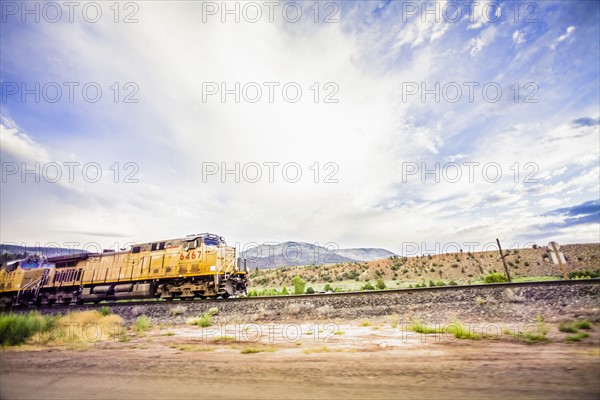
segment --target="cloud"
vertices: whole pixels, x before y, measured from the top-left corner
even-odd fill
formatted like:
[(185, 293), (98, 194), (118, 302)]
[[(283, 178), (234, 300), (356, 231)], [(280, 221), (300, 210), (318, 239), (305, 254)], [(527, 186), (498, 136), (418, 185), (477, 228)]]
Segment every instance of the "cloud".
[(502, 14), (502, 8), (498, 5), (499, 4), (489, 0), (479, 2), (475, 2), (469, 7), (472, 11), (469, 21), (474, 21), (468, 25), (467, 29), (471, 30), (475, 30), (481, 28), (484, 24), (489, 23), (492, 21), (498, 21)]
[(516, 30), (513, 34), (512, 37), (513, 41), (513, 45), (518, 46), (526, 42), (525, 36), (525, 32), (523, 31)]
[(600, 125), (600, 118), (598, 117), (594, 118), (588, 117), (582, 117), (571, 121), (571, 124), (576, 127), (592, 127)]
[(490, 27), (485, 29), (481, 34), (476, 37), (469, 40), (468, 45), (470, 49), (470, 55), (473, 57), (477, 56), (484, 48), (489, 45), (494, 41), (496, 34), (496, 30), (494, 27)]
[(599, 222), (598, 217), (600, 214), (600, 200), (594, 200), (568, 207), (553, 210), (546, 213), (545, 216), (553, 216), (557, 215), (562, 216), (574, 217), (572, 220), (578, 223), (586, 223), (590, 221)]
[[(470, 22), (422, 22), (419, 16), (401, 23), (401, 2), (342, 2), (339, 24), (287, 23), (279, 18), (273, 23), (222, 23), (219, 15), (202, 24), (201, 5), (188, 1), (175, 8), (160, 2), (145, 2), (139, 24), (76, 23), (3, 26), (2, 51), (12, 55), (2, 63), (2, 75), (16, 81), (99, 82), (106, 95), (97, 103), (63, 101), (55, 104), (10, 100), (3, 105), (3, 115), (12, 117), (2, 124), (2, 156), (18, 162), (29, 160), (97, 162), (107, 180), (92, 184), (85, 181), (35, 184), (10, 181), (2, 189), (2, 237), (14, 241), (48, 240), (69, 241), (75, 236), (106, 242), (108, 233), (126, 241), (162, 239), (199, 231), (213, 231), (239, 243), (295, 240), (324, 243), (332, 240), (342, 247), (376, 246), (399, 252), (407, 241), (438, 241), (477, 240), (498, 235), (512, 239), (530, 226), (561, 221), (562, 215), (545, 215), (549, 207), (557, 209), (597, 198), (598, 183), (597, 88), (597, 60), (589, 49), (570, 47), (563, 58), (545, 51), (558, 35), (555, 29), (573, 7), (566, 3), (550, 14), (545, 3), (539, 9), (548, 19), (533, 28), (502, 16), (501, 23), (487, 23), (482, 17)], [(452, 162), (462, 165), (461, 181), (423, 182), (421, 172), (403, 183), (403, 168), (410, 162), (430, 168)], [(263, 89), (263, 99), (255, 103), (214, 95), (203, 101), (206, 82), (224, 83), (229, 89), (253, 82)], [(121, 96), (126, 82), (136, 83), (138, 103), (115, 102), (110, 87), (118, 81)], [(562, 230), (573, 241), (595, 241), (598, 233), (578, 225)], [(302, 98), (296, 104), (282, 100), (282, 86), (291, 81), (302, 87)], [(286, 163), (297, 163), (303, 172), (299, 183), (286, 182), (281, 171)], [(502, 89), (502, 98), (496, 103), (483, 99), (482, 88), (492, 81)], [(406, 82), (434, 91), (438, 83), (441, 93), (417, 94), (404, 101), (403, 92)], [(482, 170), (486, 163), (497, 163), (503, 172), (500, 181), (488, 182)], [(253, 184), (242, 179), (250, 162), (261, 166), (262, 180)], [(449, 82), (462, 88), (462, 98), (453, 104), (442, 91)], [(598, 26), (575, 21), (580, 37), (597, 37)], [(523, 103), (532, 90), (522, 86), (531, 81), (539, 82), (538, 103)], [(135, 163), (137, 184), (123, 184), (126, 163)], [(217, 165), (220, 172), (203, 180), (203, 164)], [(265, 82), (277, 82), (275, 102), (269, 102)], [(265, 162), (279, 162), (271, 184)], [(472, 183), (465, 163), (479, 162)], [(477, 82), (472, 102), (464, 82)], [(337, 103), (324, 103), (325, 96), (333, 96)], [(337, 183), (323, 182), (331, 173)], [(118, 162), (119, 182), (113, 180)], [(558, 71), (570, 71), (568, 79)]]
[(571, 26), (567, 28), (566, 33), (560, 36), (557, 40), (557, 42), (561, 42), (568, 38), (573, 32), (574, 32), (575, 28), (574, 26)]
[(575, 30), (575, 26), (569, 26), (564, 34), (563, 34), (557, 38), (551, 46), (552, 49), (557, 49), (555, 48), (559, 45), (558, 44), (564, 41), (572, 35), (572, 34)]
[(7, 117), (0, 117), (0, 136), (1, 150), (5, 155), (32, 162), (47, 162), (51, 159), (48, 152), (43, 146), (38, 143), (30, 136), (21, 130), (14, 121)]

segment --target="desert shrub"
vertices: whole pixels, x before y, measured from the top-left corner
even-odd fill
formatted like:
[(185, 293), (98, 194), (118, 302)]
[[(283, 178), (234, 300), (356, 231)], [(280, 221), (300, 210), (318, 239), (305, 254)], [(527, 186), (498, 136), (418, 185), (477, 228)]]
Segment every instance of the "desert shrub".
[(454, 281), (454, 280), (451, 281), (447, 284), (450, 286), (456, 286), (457, 284), (458, 283)]
[(209, 315), (214, 316), (218, 314), (218, 309), (217, 307), (213, 307), (208, 310), (208, 314), (211, 314)]
[(312, 287), (308, 287), (306, 290), (306, 294), (314, 294), (315, 292), (313, 288)]
[(508, 280), (505, 275), (504, 275), (500, 273), (493, 273), (487, 275), (483, 277), (483, 282), (486, 283), (496, 283), (507, 282)]
[(208, 314), (201, 315), (203, 316), (199, 318), (197, 322), (197, 325), (204, 328), (205, 327), (210, 327), (212, 324), (212, 315), (207, 313)]
[(589, 321), (585, 320), (575, 323), (578, 329), (585, 329), (587, 330), (591, 329), (591, 325)]
[(537, 328), (535, 332), (529, 333), (522, 335), (525, 343), (530, 344), (538, 343), (542, 342), (546, 342), (549, 340), (546, 336), (550, 329), (546, 325), (542, 316), (538, 315), (536, 318), (536, 322)]
[(590, 271), (574, 271), (570, 273), (568, 275), (570, 279), (578, 279), (596, 278), (600, 277), (600, 269), (596, 269), (598, 270)]
[(106, 306), (102, 306), (98, 311), (102, 316), (107, 316), (113, 313), (110, 307)]
[(366, 283), (361, 289), (366, 291), (367, 290), (375, 290), (375, 286), (374, 288), (373, 286), (370, 282), (366, 282)]
[(324, 290), (326, 292), (333, 292), (334, 290), (329, 283), (325, 285)]
[(376, 288), (380, 290), (382, 290), (386, 288), (386, 285), (384, 281), (381, 278), (377, 280), (376, 284)]
[(142, 316), (137, 317), (135, 321), (134, 320), (133, 328), (136, 333), (142, 333), (148, 330), (152, 325), (151, 319), (145, 315), (140, 315)]
[(575, 327), (573, 323), (561, 323), (558, 328), (560, 332), (571, 333), (576, 333), (577, 331), (576, 325)]
[(580, 332), (575, 335), (567, 336), (566, 339), (569, 342), (578, 342), (585, 338), (589, 338), (589, 334), (584, 332)]

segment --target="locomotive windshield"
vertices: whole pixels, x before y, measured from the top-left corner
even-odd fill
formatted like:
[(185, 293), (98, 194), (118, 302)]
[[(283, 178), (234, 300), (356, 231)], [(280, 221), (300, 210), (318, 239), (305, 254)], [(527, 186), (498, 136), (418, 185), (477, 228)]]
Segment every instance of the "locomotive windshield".
[(208, 237), (204, 239), (205, 246), (206, 245), (211, 245), (218, 246), (220, 243), (218, 238), (210, 238)]
[(34, 269), (42, 267), (50, 267), (53, 265), (48, 263), (44, 258), (34, 255), (23, 259), (10, 261), (5, 264), (3, 268), (10, 272), (14, 270), (18, 267), (23, 269), (28, 270)]
[(198, 247), (203, 243), (208, 246), (217, 246), (225, 244), (224, 238), (220, 236), (214, 234), (206, 233), (201, 234), (191, 235), (184, 239), (183, 246), (184, 250), (189, 250), (194, 249)]

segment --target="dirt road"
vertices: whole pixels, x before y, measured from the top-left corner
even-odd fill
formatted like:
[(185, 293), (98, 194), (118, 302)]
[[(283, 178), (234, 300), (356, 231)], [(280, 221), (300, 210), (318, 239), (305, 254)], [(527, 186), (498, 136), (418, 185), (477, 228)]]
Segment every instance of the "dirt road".
[(186, 327), (152, 331), (145, 337), (128, 342), (103, 342), (71, 350), (34, 346), (2, 352), (0, 363), (0, 398), (5, 399), (230, 399), (327, 399), (388, 398), (417, 399), (455, 398), (478, 399), (512, 398), (549, 399), (597, 399), (600, 395), (600, 352), (596, 333), (585, 342), (572, 344), (555, 342), (535, 345), (499, 340), (484, 340), (438, 341), (428, 334), (424, 343), (418, 336), (406, 341), (399, 340), (397, 330), (387, 327), (366, 327), (349, 325), (340, 327), (344, 333), (325, 343), (306, 334), (298, 341), (280, 341), (240, 342), (237, 337), (225, 336), (209, 339), (200, 335), (198, 329)]

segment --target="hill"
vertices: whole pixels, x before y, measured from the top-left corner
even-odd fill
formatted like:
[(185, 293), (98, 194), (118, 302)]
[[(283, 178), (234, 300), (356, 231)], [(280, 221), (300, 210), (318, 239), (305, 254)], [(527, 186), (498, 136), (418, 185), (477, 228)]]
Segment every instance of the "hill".
[(392, 256), (395, 254), (385, 249), (375, 248), (361, 248), (339, 249), (336, 250), (304, 242), (289, 242), (273, 244), (264, 244), (242, 252), (242, 256), (247, 259), (248, 265), (251, 269), (270, 269), (279, 268), (285, 266), (294, 266), (311, 265), (344, 263), (366, 261), (370, 261)]
[[(333, 288), (344, 290), (358, 290), (369, 281), (373, 286), (378, 279), (382, 279), (388, 288), (397, 288), (441, 282), (446, 285), (452, 281), (459, 284), (479, 283), (484, 276), (493, 273), (504, 273), (504, 267), (497, 251), (466, 252), (408, 257), (391, 256), (387, 258), (365, 262), (345, 262), (321, 265), (284, 267), (271, 270), (251, 270), (251, 287), (258, 289), (272, 288), (280, 290), (283, 286), (291, 287), (293, 276), (301, 276), (315, 291), (321, 291), (328, 284)], [(510, 274), (515, 280), (540, 279), (549, 279), (562, 276), (559, 266), (554, 264), (546, 247), (537, 247), (514, 250), (504, 250)], [(561, 245), (561, 250), (565, 254), (568, 272), (581, 271), (594, 271), (600, 269), (600, 243), (582, 244)]]

